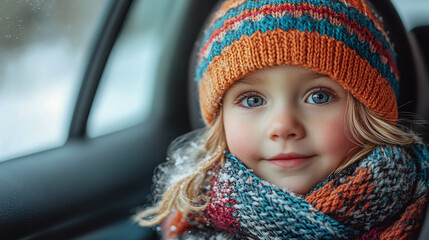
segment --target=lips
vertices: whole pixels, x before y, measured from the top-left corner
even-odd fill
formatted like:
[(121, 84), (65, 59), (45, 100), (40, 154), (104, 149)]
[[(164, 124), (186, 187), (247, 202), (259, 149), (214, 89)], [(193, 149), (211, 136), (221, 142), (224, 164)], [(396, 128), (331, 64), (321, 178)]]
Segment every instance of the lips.
[(280, 167), (287, 168), (297, 167), (309, 161), (313, 156), (314, 155), (306, 155), (295, 153), (281, 153), (267, 160), (271, 163), (275, 165)]

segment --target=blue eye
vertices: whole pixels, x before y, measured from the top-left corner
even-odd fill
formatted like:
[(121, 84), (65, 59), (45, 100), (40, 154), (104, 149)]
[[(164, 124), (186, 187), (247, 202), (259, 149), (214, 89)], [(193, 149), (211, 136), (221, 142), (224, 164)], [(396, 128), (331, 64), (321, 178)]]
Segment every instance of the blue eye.
[(256, 96), (250, 96), (252, 97), (247, 97), (241, 101), (241, 104), (246, 107), (256, 107), (267, 104), (266, 103), (265, 101), (262, 97)]
[(319, 90), (319, 91), (314, 92), (310, 94), (311, 95), (307, 98), (307, 102), (309, 103), (318, 104), (324, 104), (329, 102), (332, 101), (333, 97), (332, 95), (326, 92), (322, 91)]

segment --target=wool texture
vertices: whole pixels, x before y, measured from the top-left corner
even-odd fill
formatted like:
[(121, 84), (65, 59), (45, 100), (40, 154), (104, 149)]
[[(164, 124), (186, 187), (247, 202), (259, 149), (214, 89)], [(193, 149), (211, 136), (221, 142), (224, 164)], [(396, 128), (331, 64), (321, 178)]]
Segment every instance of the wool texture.
[(363, 0), (228, 0), (214, 13), (197, 50), (197, 62), (195, 70), (195, 80), (199, 85), (200, 106), (203, 118), (207, 125), (211, 125), (217, 114), (224, 95), (230, 86), (248, 73), (263, 68), (284, 65), (301, 66), (327, 75), (338, 82), (357, 99), (378, 115), (395, 122), (398, 116), (396, 99), (399, 93), (399, 75), (396, 63), (396, 54), (383, 26)]
[(205, 194), (211, 199), (208, 207), (202, 212), (185, 215), (175, 211), (165, 227), (167, 239), (363, 239), (415, 239), (419, 232), (420, 226), (425, 216), (428, 198), (429, 174), (429, 153), (427, 147), (422, 144), (415, 144), (411, 147), (379, 146), (364, 158), (338, 173), (330, 176), (306, 195), (297, 195), (286, 189), (281, 189), (259, 178), (233, 155), (226, 153), (224, 166), (214, 166), (209, 178), (208, 185)]

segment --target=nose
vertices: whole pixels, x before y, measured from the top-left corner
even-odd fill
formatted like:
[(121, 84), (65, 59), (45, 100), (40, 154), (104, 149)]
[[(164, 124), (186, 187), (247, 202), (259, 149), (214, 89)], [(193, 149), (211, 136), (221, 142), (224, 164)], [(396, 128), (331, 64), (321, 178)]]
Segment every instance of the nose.
[(283, 111), (275, 115), (272, 119), (267, 132), (270, 139), (274, 141), (285, 140), (292, 140), (290, 139), (299, 140), (305, 136), (305, 129), (299, 116), (291, 111)]

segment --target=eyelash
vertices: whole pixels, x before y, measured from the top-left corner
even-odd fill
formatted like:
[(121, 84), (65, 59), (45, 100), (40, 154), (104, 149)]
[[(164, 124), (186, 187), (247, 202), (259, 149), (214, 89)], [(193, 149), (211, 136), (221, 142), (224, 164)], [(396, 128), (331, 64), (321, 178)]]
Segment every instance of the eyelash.
[(235, 104), (245, 109), (247, 109), (250, 107), (243, 106), (241, 103), (243, 100), (249, 97), (256, 96), (258, 96), (264, 99), (266, 98), (261, 94), (259, 92), (253, 91), (243, 91), (239, 93), (237, 98), (234, 100), (234, 104)]
[(326, 103), (322, 104), (315, 104), (318, 105), (324, 105), (329, 104), (336, 100), (338, 96), (337, 96), (336, 92), (329, 88), (322, 86), (318, 86), (320, 87), (316, 87), (308, 91), (306, 92), (308, 92), (305, 96), (305, 101), (313, 94), (319, 92), (325, 93), (331, 96), (332, 96), (332, 100)]
[[(318, 105), (324, 105), (329, 104), (336, 100), (337, 98), (337, 94), (332, 89), (322, 86), (318, 86), (307, 91), (307, 93), (304, 98), (305, 100), (306, 101), (310, 95), (319, 92), (325, 93), (331, 96), (332, 96), (332, 100), (324, 104), (315, 104)], [(249, 91), (243, 90), (245, 91), (240, 92), (234, 101), (234, 104), (239, 106), (245, 109), (248, 109), (248, 107), (242, 105), (241, 102), (245, 99), (249, 97), (256, 96), (258, 96), (264, 99), (266, 98), (263, 95), (256, 91)]]

